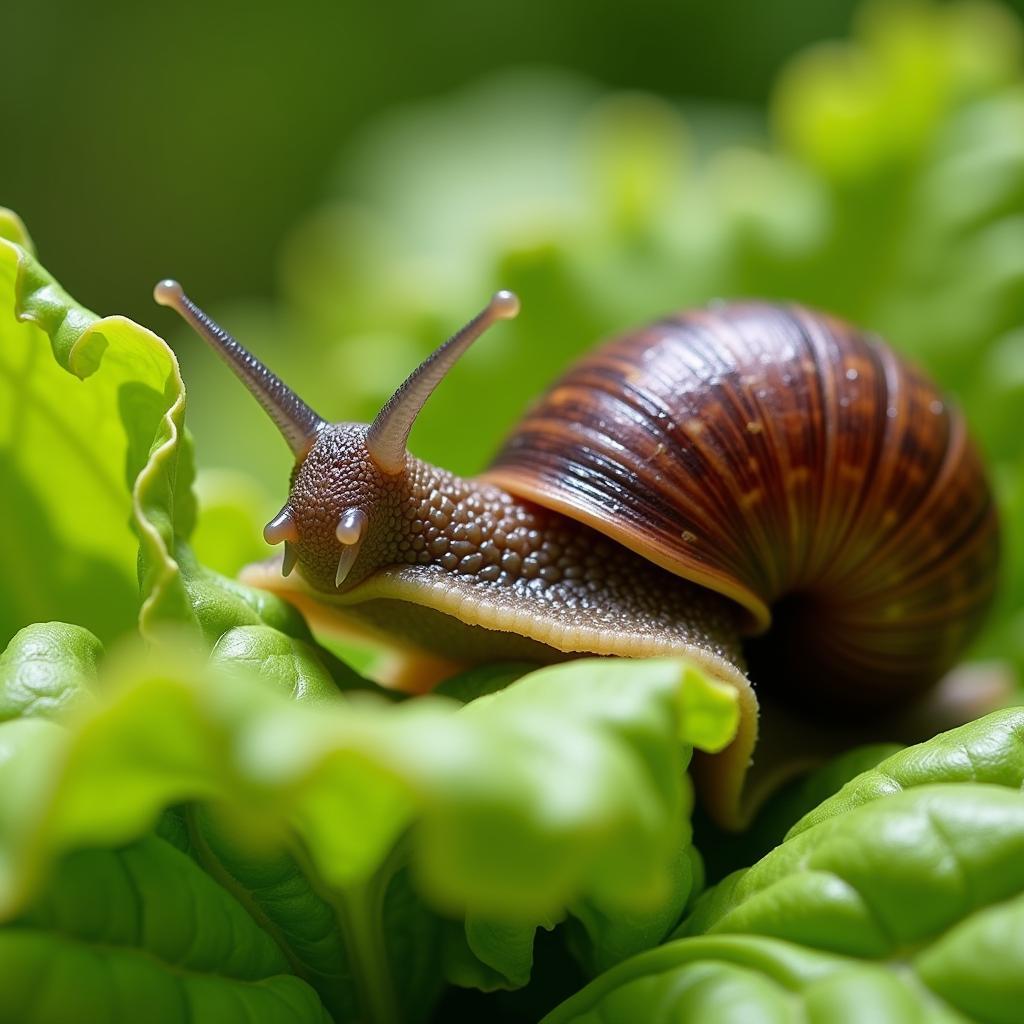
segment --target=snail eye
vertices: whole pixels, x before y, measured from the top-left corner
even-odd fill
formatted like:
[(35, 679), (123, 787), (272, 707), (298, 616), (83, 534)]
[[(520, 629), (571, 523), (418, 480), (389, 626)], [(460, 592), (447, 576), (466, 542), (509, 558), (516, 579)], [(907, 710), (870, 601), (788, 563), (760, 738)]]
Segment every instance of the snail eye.
[(367, 521), (367, 515), (360, 509), (348, 509), (342, 514), (337, 525), (335, 532), (337, 538), (340, 543), (347, 546), (356, 544), (361, 540)]
[(343, 546), (336, 573), (336, 587), (341, 587), (348, 575), (358, 555), (368, 522), (366, 514), (360, 509), (347, 509), (340, 517), (335, 530), (336, 537)]
[(274, 545), (284, 542), (284, 553), (282, 563), (282, 575), (288, 577), (297, 563), (298, 554), (295, 544), (299, 538), (298, 529), (291, 510), (287, 505), (264, 527), (263, 536), (267, 543)]
[(289, 506), (285, 506), (265, 527), (263, 533), (264, 538), (268, 544), (275, 545), (282, 542), (295, 542), (299, 539), (298, 530)]

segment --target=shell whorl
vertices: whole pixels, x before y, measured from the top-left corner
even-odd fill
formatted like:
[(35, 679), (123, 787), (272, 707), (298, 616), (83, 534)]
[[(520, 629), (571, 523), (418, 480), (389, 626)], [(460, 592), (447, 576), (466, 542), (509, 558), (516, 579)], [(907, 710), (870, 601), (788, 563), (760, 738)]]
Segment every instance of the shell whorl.
[(840, 321), (799, 307), (740, 302), (674, 316), (609, 342), (577, 363), (530, 409), (485, 476), (511, 492), (583, 521), (678, 575), (722, 592), (748, 610), (752, 633), (774, 626), (750, 648), (754, 681), (760, 663), (774, 665), (783, 686), (848, 696), (852, 703), (872, 704), (932, 683), (953, 663), (985, 613), (995, 587), (999, 530), (990, 489), (961, 415), (944, 400), (925, 377), (882, 342)]

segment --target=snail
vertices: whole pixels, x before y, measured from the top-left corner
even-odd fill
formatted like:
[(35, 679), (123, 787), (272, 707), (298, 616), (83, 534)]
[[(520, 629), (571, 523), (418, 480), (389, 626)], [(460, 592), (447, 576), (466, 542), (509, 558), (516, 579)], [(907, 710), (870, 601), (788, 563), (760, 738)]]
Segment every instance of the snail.
[(721, 303), (672, 316), (604, 343), (570, 367), (528, 411), (483, 475), (467, 480), (409, 455), (407, 442), (418, 412), (455, 362), (489, 326), (518, 313), (518, 299), (506, 290), (419, 365), (369, 424), (327, 422), (194, 304), (175, 281), (162, 281), (154, 290), (157, 301), (178, 311), (217, 351), (270, 415), (296, 458), (288, 500), (264, 530), (267, 542), (284, 546), (280, 563), (252, 568), (246, 579), (280, 592), (317, 619), (345, 623), (368, 634), (398, 633), (422, 681), (455, 666), (511, 658), (545, 662), (585, 654), (632, 657), (682, 654), (737, 691), (741, 713), (739, 733), (697, 780), (716, 819), (734, 826), (750, 813), (744, 782), (757, 738), (759, 703), (826, 703), (840, 716), (872, 715), (907, 702), (950, 669), (979, 625), (995, 591), (999, 528), (990, 487), (962, 417), (924, 376), (880, 339), (806, 307), (758, 302)]

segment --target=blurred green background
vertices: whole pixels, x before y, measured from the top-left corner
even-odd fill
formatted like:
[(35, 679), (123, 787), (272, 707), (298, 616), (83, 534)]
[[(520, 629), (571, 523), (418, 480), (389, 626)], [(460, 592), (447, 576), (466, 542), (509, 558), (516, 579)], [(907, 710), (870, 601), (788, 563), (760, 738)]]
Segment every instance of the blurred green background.
[(1009, 530), (1003, 606), (981, 649), (1024, 660), (1024, 507), (1020, 415), (1024, 391), (1024, 87), (1021, 5), (823, 0), (632, 3), (353, 5), (304, 0), (288, 5), (82, 5), (65, 2), (11, 6), (3, 14), (7, 82), (0, 109), (10, 152), (0, 163), (0, 200), (23, 214), (47, 266), (80, 299), (101, 313), (124, 312), (170, 338), (182, 360), (198, 453), (203, 514), (196, 542), (201, 558), (225, 572), (266, 553), (258, 529), (284, 496), (289, 458), (275, 432), (228, 373), (149, 298), (154, 280), (171, 274), (329, 418), (369, 418), (414, 363), (502, 285), (521, 292), (524, 314), (480, 345), (429, 406), (413, 438), (413, 451), (464, 473), (480, 469), (531, 395), (597, 338), (684, 305), (728, 295), (778, 296), (825, 307), (881, 332), (924, 364), (962, 401), (993, 468)]
[[(358, 136), (391, 107), (464, 87), (503, 67), (531, 65), (573, 70), (606, 88), (624, 88), (763, 108), (773, 77), (788, 55), (815, 40), (847, 33), (854, 0), (720, 0), (696, 3), (522, 0), (513, 4), (467, 2), (363, 4), (316, 0), (279, 4), (187, 1), (173, 5), (41, 0), (37, 3), (5, 4), (1, 19), (7, 87), (0, 96), (0, 118), (32, 160), (3, 162), (0, 179), (5, 200), (22, 214), (59, 279), (71, 281), (98, 310), (148, 316), (151, 279), (178, 272), (209, 302), (273, 291), (282, 240), (297, 220), (330, 194), (331, 171), (358, 149)], [(95, 259), (99, 238), (112, 258)]]

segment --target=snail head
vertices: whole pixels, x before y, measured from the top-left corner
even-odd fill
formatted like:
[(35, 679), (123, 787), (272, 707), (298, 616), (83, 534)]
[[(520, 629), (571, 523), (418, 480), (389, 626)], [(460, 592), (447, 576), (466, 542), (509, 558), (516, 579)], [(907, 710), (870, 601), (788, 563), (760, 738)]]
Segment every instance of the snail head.
[(284, 544), (282, 571), (287, 576), (299, 561), (309, 582), (320, 590), (350, 587), (388, 560), (398, 535), (394, 518), (402, 515), (402, 503), (407, 496), (408, 440), (415, 420), (433, 391), (468, 347), (497, 320), (514, 318), (520, 309), (517, 297), (509, 291), (497, 291), (485, 308), (423, 361), (393, 394), (370, 425), (350, 422), (331, 423), (320, 416), (279, 378), (191, 300), (176, 281), (163, 280), (153, 289), (156, 301), (177, 311), (233, 370), (274, 422), (296, 459), (288, 500), (263, 531), (268, 544)]

